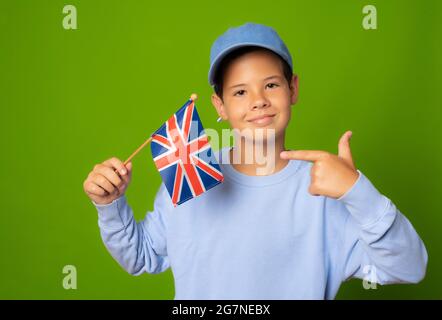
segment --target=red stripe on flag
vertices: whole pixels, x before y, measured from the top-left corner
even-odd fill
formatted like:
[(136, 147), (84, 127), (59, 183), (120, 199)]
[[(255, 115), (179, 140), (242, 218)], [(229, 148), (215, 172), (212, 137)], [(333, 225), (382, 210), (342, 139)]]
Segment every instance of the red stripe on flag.
[(181, 159), (183, 163), (184, 169), (188, 177), (189, 183), (194, 193), (194, 196), (198, 196), (204, 192), (196, 169), (193, 165), (190, 160), (189, 154), (187, 151), (186, 145), (181, 137), (178, 132), (177, 125), (176, 117), (171, 117), (168, 121), (169, 126), (168, 127), (171, 138), (176, 147), (178, 152), (184, 153), (186, 154), (180, 154), (178, 155)]
[(200, 137), (196, 140), (193, 141), (187, 145), (187, 150), (188, 154), (190, 154), (199, 150), (206, 146), (208, 143), (208, 138), (207, 136), (203, 136), (201, 137)]
[(189, 138), (190, 128), (192, 117), (193, 112), (194, 108), (194, 103), (192, 102), (187, 108), (186, 110), (185, 117), (183, 120), (184, 122), (183, 130), (183, 134), (185, 142), (187, 142)]
[(160, 135), (155, 135), (153, 136), (152, 137), (152, 141), (158, 142), (168, 146), (170, 149), (171, 145), (168, 139)]
[(175, 205), (178, 202), (180, 193), (180, 188), (182, 180), (183, 175), (182, 173), (182, 169), (180, 163), (177, 163), (176, 175), (175, 176), (174, 191), (172, 199), (172, 201)]
[(204, 192), (196, 168), (189, 161), (188, 163), (184, 164), (184, 169), (186, 172), (189, 179), (189, 182), (195, 194), (196, 197)]
[(217, 180), (222, 181), (223, 181), (223, 177), (221, 174), (210, 167), (205, 163), (196, 157), (194, 156), (195, 161), (195, 165), (197, 166), (202, 170)]
[(155, 165), (156, 165), (158, 170), (162, 170), (164, 166), (165, 167), (172, 164), (180, 158), (175, 157), (174, 153), (170, 153), (156, 160), (155, 161)]

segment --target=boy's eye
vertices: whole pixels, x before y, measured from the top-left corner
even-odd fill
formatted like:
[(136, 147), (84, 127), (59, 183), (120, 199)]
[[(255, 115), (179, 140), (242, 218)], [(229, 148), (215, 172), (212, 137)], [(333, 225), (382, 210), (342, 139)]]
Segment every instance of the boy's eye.
[[(246, 90), (239, 90), (234, 93), (234, 96), (240, 96), (244, 95), (245, 91)], [(273, 88), (275, 88), (279, 86), (278, 84), (274, 83), (270, 83), (266, 85), (266, 87)]]
[(270, 83), (266, 85), (270, 88), (273, 88), (278, 87), (278, 84), (274, 83)]

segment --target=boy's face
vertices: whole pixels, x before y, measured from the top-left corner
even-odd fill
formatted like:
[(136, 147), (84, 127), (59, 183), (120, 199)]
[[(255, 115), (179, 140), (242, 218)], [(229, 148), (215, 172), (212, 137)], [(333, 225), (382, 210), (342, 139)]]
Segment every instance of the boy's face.
[(221, 118), (228, 121), (232, 128), (240, 130), (249, 129), (254, 132), (258, 129), (273, 129), (276, 138), (283, 135), (290, 119), (292, 105), (296, 103), (298, 88), (298, 81), (295, 74), (291, 80), (291, 87), (284, 76), (282, 63), (276, 56), (263, 50), (245, 54), (232, 61), (224, 74), (223, 93), (223, 100), (214, 93), (212, 97), (212, 102)]

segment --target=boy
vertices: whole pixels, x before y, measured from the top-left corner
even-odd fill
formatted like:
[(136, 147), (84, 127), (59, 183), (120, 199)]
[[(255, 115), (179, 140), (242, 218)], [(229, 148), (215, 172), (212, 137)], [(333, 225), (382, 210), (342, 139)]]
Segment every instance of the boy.
[[(425, 276), (427, 255), (424, 245), (410, 223), (397, 209), (393, 203), (379, 192), (354, 164), (349, 144), (351, 132), (346, 132), (339, 141), (338, 156), (324, 151), (286, 151), (284, 144), (285, 131), (290, 119), (290, 111), (298, 96), (298, 78), (292, 74), (293, 67), (290, 53), (275, 31), (263, 25), (249, 23), (239, 27), (230, 29), (216, 40), (212, 47), (209, 81), (215, 90), (211, 100), (219, 116), (237, 130), (251, 130), (252, 134), (236, 140), (233, 148), (223, 148), (218, 156), (225, 179), (223, 183), (203, 194), (177, 207), (173, 206), (165, 187), (161, 184), (154, 203), (154, 210), (147, 215), (143, 221), (136, 223), (124, 193), (130, 181), (132, 167), (130, 163), (125, 167), (120, 160), (113, 158), (96, 166), (84, 183), (84, 190), (97, 207), (102, 238), (108, 250), (124, 269), (133, 275), (162, 272), (171, 266), (174, 275), (176, 299), (334, 299), (342, 281), (354, 277), (362, 278), (375, 274), (377, 283), (417, 283)], [(267, 171), (256, 175), (259, 164), (244, 162), (244, 153), (240, 153), (239, 161), (233, 161), (235, 151), (244, 149), (243, 138), (255, 147), (261, 144), (269, 155), (274, 148), (273, 164)], [(255, 138), (253, 132), (260, 129), (275, 133), (273, 141)]]

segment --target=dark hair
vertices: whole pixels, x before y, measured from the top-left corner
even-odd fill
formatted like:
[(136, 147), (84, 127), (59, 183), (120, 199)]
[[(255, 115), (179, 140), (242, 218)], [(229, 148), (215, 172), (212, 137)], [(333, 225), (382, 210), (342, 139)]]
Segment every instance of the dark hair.
[(230, 53), (222, 60), (215, 73), (214, 80), (214, 90), (217, 95), (222, 99), (223, 91), (223, 86), (224, 76), (227, 69), (232, 62), (236, 59), (248, 53), (259, 51), (266, 51), (272, 54), (277, 57), (282, 62), (283, 72), (284, 76), (287, 81), (289, 86), (291, 85), (291, 79), (293, 75), (293, 71), (287, 62), (280, 56), (274, 52), (268, 49), (262, 47), (254, 46), (248, 46), (237, 49)]

